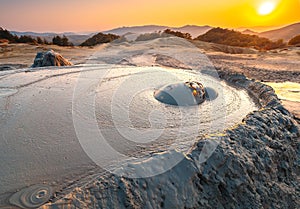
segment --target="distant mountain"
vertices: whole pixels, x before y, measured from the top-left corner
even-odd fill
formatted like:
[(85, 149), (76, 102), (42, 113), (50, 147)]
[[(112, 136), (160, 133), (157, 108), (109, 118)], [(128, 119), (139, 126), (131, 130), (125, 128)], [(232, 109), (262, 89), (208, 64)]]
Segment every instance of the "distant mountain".
[(174, 31), (179, 31), (183, 33), (189, 33), (193, 36), (191, 37), (196, 37), (205, 33), (211, 29), (213, 27), (208, 26), (204, 26), (188, 25), (181, 27), (170, 27), (166, 26), (150, 25), (145, 25), (147, 26), (142, 26), (124, 27), (118, 28), (102, 32), (105, 34), (112, 33), (110, 34), (115, 34), (121, 36), (128, 33), (133, 33), (137, 34), (150, 33), (161, 31), (163, 31), (166, 29), (170, 29)]
[(294, 37), (298, 35), (300, 35), (300, 23), (296, 23), (279, 29), (273, 30), (268, 31), (257, 34), (262, 37), (268, 38), (274, 41), (274, 40), (283, 39), (284, 41), (288, 41)]
[(102, 32), (102, 33), (107, 34), (113, 34), (121, 36), (128, 33), (138, 33), (136, 34), (150, 33), (155, 32), (162, 31), (168, 28), (167, 26), (148, 25), (147, 25), (145, 26), (141, 26), (123, 27), (117, 28), (110, 30)]
[(179, 31), (183, 33), (188, 33), (194, 38), (195, 38), (200, 35), (204, 34), (209, 31), (209, 30), (213, 28), (209, 26), (201, 26), (191, 25), (187, 25), (182, 27), (176, 28), (170, 28), (170, 29), (175, 31)]
[(31, 36), (35, 37), (39, 36), (40, 37), (55, 36), (59, 35), (58, 36), (66, 35), (64, 36), (80, 35), (83, 35), (78, 33), (72, 32), (57, 33), (51, 32), (46, 32), (42, 33), (27, 31), (28, 32), (13, 31), (9, 31), (14, 35), (20, 36), (23, 35)]
[[(146, 25), (144, 26), (121, 27), (102, 32), (102, 33), (107, 34), (113, 34), (121, 36), (130, 33), (138, 34), (151, 33), (160, 31), (164, 31), (166, 29), (170, 29), (174, 31), (178, 31), (183, 33), (187, 33), (191, 34), (192, 38), (195, 38), (206, 33), (213, 28), (211, 26), (207, 26), (188, 25), (181, 27), (172, 27), (156, 25)], [(259, 33), (254, 31), (250, 29), (244, 28), (234, 29), (242, 32), (243, 34), (256, 35), (267, 38), (276, 42), (278, 39), (282, 39), (287, 42), (292, 38), (300, 34), (300, 23), (296, 23), (282, 28)], [(19, 36), (23, 35), (32, 36), (33, 38), (40, 37), (44, 38), (48, 41), (51, 42), (53, 37), (59, 35), (59, 36), (66, 35), (69, 40), (75, 45), (79, 45), (89, 38), (99, 33), (84, 34), (80, 34), (71, 32), (61, 33), (53, 33), (49, 32), (47, 33), (25, 32), (11, 31), (12, 34)]]
[(247, 29), (241, 32), (244, 34), (253, 35), (257, 35), (260, 34), (256, 32), (249, 29)]
[(250, 27), (246, 27), (230, 28), (240, 32), (242, 32), (246, 30), (248, 30), (259, 33), (272, 30), (277, 29), (283, 26), (252, 26)]
[(273, 42), (266, 38), (242, 33), (241, 32), (227, 29), (219, 28), (213, 28), (206, 33), (197, 37), (195, 40), (196, 40), (213, 43), (226, 45), (228, 46), (249, 47), (253, 47), (256, 49), (262, 50), (266, 50), (275, 49), (284, 46), (283, 41)]
[(30, 36), (34, 38), (39, 37), (46, 39), (49, 42), (51, 42), (54, 36), (61, 36), (65, 35), (69, 40), (71, 42), (75, 45), (79, 45), (92, 36), (93, 35), (83, 35), (72, 32), (58, 33), (47, 32), (43, 33), (31, 32), (25, 32), (11, 31), (11, 34), (19, 36), (23, 36), (25, 35)]
[(27, 36), (38, 37), (36, 36), (43, 37), (52, 36), (61, 35), (57, 33), (43, 33), (29, 32), (25, 32), (13, 31), (9, 31), (14, 35), (20, 36), (24, 35), (23, 36), (25, 35)]

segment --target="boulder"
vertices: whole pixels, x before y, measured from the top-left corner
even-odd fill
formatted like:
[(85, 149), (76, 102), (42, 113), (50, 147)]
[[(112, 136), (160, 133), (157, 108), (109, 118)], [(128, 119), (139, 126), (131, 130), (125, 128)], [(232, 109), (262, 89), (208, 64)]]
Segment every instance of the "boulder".
[(74, 65), (66, 59), (61, 55), (60, 54), (53, 51), (54, 50), (50, 50), (46, 52), (38, 52), (36, 56), (33, 65), (30, 67), (34, 68), (36, 67), (53, 66), (69, 66)]

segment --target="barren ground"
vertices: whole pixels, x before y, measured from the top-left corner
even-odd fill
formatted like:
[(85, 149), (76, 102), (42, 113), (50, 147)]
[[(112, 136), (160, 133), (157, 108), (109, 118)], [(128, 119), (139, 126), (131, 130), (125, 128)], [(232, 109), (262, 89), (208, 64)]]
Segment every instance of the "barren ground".
[(9, 65), (18, 68), (30, 67), (32, 65), (37, 52), (50, 50), (51, 49), (61, 54), (74, 64), (78, 64), (85, 63), (87, 57), (91, 55), (96, 51), (103, 47), (103, 45), (92, 48), (86, 47), (77, 47), (79, 46), (71, 47), (61, 47), (53, 45), (40, 45), (18, 44), (0, 44), (0, 68), (5, 65)]

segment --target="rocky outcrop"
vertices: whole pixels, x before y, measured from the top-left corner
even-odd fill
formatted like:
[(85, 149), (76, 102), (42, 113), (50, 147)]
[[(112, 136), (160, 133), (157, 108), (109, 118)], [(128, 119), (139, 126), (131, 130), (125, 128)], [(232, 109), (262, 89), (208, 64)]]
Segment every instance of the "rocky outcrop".
[(30, 67), (34, 68), (37, 67), (54, 66), (69, 66), (74, 65), (66, 59), (61, 55), (60, 54), (55, 52), (52, 50), (49, 51), (45, 52), (38, 52), (36, 56), (33, 65)]
[[(261, 83), (248, 80), (243, 75), (220, 73), (221, 77), (238, 87), (247, 89), (251, 95), (255, 97), (261, 109), (250, 114), (237, 126), (218, 135), (202, 137), (199, 141), (185, 158), (173, 168), (163, 174), (148, 178), (134, 179), (112, 174), (108, 176), (99, 178), (86, 187), (76, 189), (69, 195), (54, 203), (43, 206), (43, 208), (59, 208), (62, 204), (66, 208), (299, 208), (300, 185), (299, 181), (300, 167), (299, 156), (300, 152), (299, 127), (293, 117), (281, 104), (272, 88)], [(215, 144), (217, 141), (218, 145), (212, 155), (203, 160), (208, 146)], [(167, 157), (172, 158), (173, 152)], [(135, 163), (135, 169), (140, 165)]]
[(81, 44), (79, 45), (82, 46), (94, 46), (100, 44), (109, 43), (120, 38), (120, 36), (112, 34), (107, 34), (99, 33), (97, 34), (92, 37), (91, 37), (85, 41)]

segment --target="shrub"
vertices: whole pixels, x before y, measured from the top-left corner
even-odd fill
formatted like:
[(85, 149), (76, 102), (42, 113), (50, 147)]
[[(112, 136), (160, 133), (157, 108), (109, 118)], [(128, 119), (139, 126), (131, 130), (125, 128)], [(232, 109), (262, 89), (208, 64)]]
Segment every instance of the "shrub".
[(52, 39), (52, 43), (55, 45), (62, 46), (72, 46), (74, 45), (70, 42), (69, 42), (68, 38), (64, 35), (63, 37), (57, 36), (56, 36)]
[(44, 41), (39, 37), (36, 38), (38, 44), (44, 44)]
[(4, 29), (0, 27), (0, 39), (5, 39), (12, 43), (16, 43), (18, 39), (18, 37), (13, 35), (7, 30)]
[(298, 35), (294, 37), (287, 43), (290, 45), (300, 45), (300, 35)]
[(218, 28), (214, 28), (202, 35), (201, 35), (194, 39), (197, 40), (214, 43), (227, 45), (231, 46), (246, 47), (253, 47), (260, 50), (267, 50), (279, 48), (285, 46), (285, 44), (282, 39), (275, 42), (273, 42), (266, 38), (260, 37), (256, 35), (253, 35), (243, 34), (239, 32), (233, 30)]
[(161, 37), (161, 34), (157, 33), (147, 33), (139, 35), (136, 39), (136, 41), (146, 41), (156, 39)]
[(120, 38), (120, 36), (112, 34), (107, 34), (99, 33), (97, 34), (92, 37), (88, 39), (79, 46), (94, 46), (98, 44), (108, 43), (113, 41), (119, 38)]
[(37, 41), (33, 38), (31, 36), (23, 35), (19, 37), (17, 41), (17, 43), (30, 43), (37, 44)]
[(26, 35), (22, 35), (19, 37), (15, 35), (11, 34), (11, 32), (0, 27), (0, 39), (4, 39), (9, 41), (11, 43), (20, 43), (37, 44), (42, 44), (46, 43), (44, 39), (43, 41), (40, 37), (38, 37), (36, 39), (30, 36)]
[(188, 33), (184, 33), (177, 31), (173, 31), (169, 29), (167, 29), (162, 32), (168, 34), (182, 38), (191, 40), (192, 38), (192, 36)]

